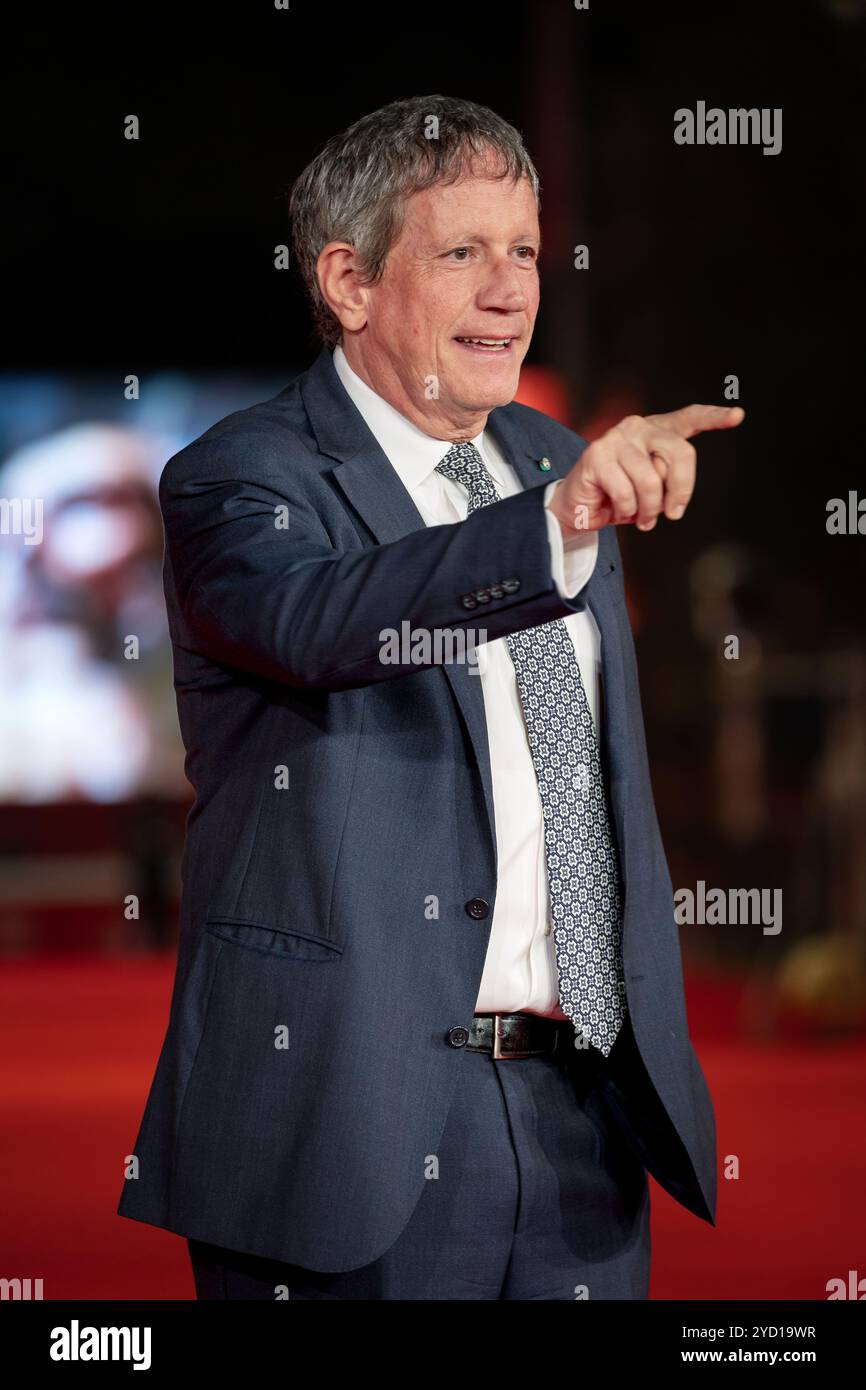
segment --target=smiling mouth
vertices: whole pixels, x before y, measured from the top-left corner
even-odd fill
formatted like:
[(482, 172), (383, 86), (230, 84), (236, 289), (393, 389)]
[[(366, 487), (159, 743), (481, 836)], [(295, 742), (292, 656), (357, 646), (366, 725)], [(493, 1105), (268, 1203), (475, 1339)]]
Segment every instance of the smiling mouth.
[(454, 339), (462, 346), (473, 351), (495, 355), (509, 352), (514, 341), (512, 337), (499, 338), (477, 337), (466, 337), (458, 336)]

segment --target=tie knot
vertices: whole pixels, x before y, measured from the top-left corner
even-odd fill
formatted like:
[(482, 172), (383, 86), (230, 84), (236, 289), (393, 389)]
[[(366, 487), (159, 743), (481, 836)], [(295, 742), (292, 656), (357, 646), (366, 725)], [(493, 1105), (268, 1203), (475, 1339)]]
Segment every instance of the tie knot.
[(453, 444), (446, 455), (436, 467), (436, 471), (449, 479), (462, 485), (469, 493), (469, 511), (499, 500), (499, 494), (479, 451), (472, 442)]

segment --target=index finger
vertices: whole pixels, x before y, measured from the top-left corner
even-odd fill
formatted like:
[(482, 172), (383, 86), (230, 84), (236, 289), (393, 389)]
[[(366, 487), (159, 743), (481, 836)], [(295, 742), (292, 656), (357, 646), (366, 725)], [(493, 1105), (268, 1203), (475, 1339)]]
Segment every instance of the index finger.
[(694, 404), (669, 413), (645, 417), (658, 426), (687, 439), (702, 432), (731, 428), (740, 424), (746, 414), (741, 406), (728, 407)]

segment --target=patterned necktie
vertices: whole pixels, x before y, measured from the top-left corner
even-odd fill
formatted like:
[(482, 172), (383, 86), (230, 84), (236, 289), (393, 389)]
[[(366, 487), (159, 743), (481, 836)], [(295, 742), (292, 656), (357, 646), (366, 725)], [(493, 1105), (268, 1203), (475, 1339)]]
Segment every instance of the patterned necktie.
[[(552, 922), (560, 980), (560, 1005), (580, 1036), (608, 1057), (627, 1012), (622, 956), (622, 897), (618, 859), (610, 827), (596, 735), (574, 648), (564, 620), (555, 620), (513, 633), (506, 638), (515, 673), (542, 805)], [(474, 444), (453, 444), (436, 471), (467, 489), (470, 513), (501, 498)]]

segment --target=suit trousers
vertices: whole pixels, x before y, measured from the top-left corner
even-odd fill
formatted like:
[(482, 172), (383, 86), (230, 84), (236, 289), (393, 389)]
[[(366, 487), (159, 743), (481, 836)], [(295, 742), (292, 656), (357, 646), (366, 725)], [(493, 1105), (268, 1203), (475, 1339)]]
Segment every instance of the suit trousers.
[(325, 1273), (188, 1240), (198, 1300), (342, 1299), (347, 1300), (639, 1300), (648, 1298), (650, 1263), (650, 1201), (647, 1174), (636, 1147), (603, 1103), (604, 1071), (626, 1055), (630, 1032), (629, 1021), (607, 1060), (592, 1048), (575, 1050), (573, 1026), (563, 1022), (556, 1052), (535, 1057), (494, 1059), (489, 1052), (464, 1050), (460, 1062), (461, 1073), (437, 1153), (428, 1157), (424, 1187), (416, 1207), (396, 1241), (374, 1262), (346, 1272)]

